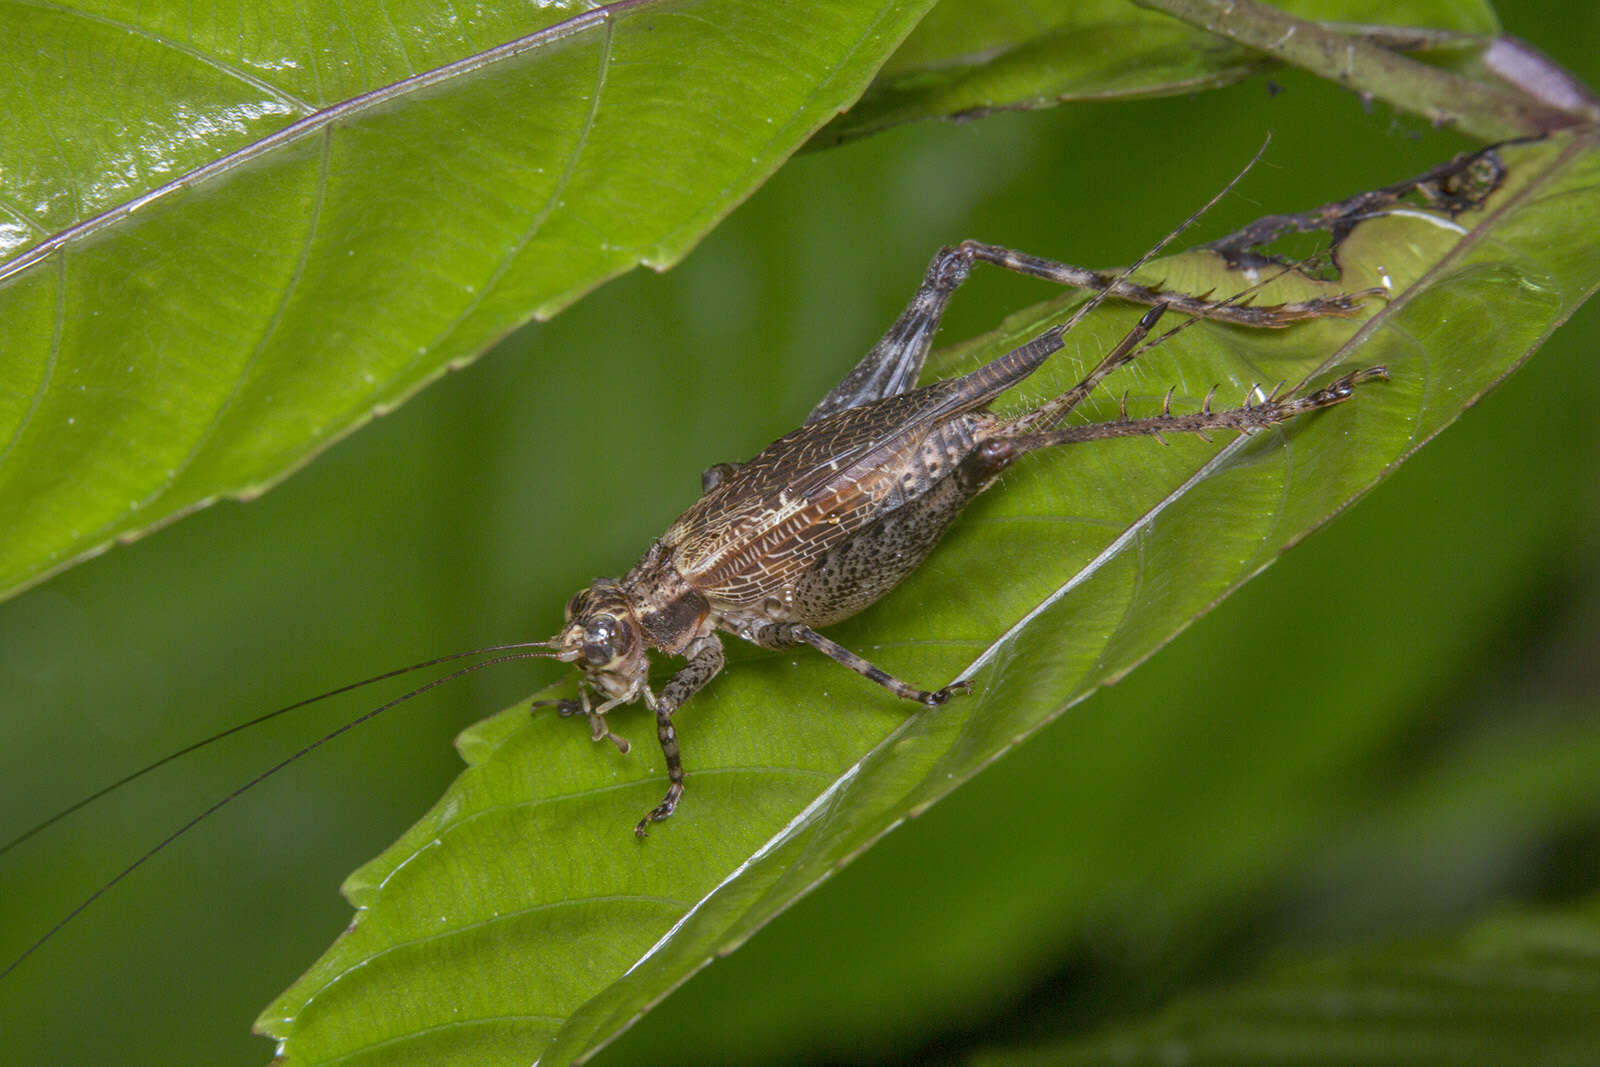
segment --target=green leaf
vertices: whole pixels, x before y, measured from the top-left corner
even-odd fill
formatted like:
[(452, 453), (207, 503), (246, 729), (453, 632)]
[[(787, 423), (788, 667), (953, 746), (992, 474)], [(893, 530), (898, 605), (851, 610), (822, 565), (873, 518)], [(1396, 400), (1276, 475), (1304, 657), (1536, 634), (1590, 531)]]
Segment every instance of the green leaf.
[[(877, 607), (832, 634), (896, 674), (926, 684), (974, 671), (975, 693), (939, 709), (912, 712), (816, 655), (744, 655), (678, 718), (690, 785), (683, 809), (639, 846), (628, 830), (664, 786), (645, 734), (630, 758), (590, 744), (582, 728), (515, 706), (461, 738), (470, 767), (437, 807), (390, 850), (351, 876), (345, 892), (360, 910), (354, 928), (259, 1020), (295, 1063), (415, 1047), (441, 1063), (448, 1046), (466, 1062), (489, 1046), (560, 1062), (594, 1049), (715, 955), (725, 953), (905, 817), (916, 814), (1099, 685), (1122, 676), (1187, 623), (1372, 484), (1515, 366), (1600, 283), (1600, 258), (1581, 225), (1600, 197), (1600, 157), (1586, 138), (1569, 138), (1506, 150), (1509, 175), (1486, 209), (1451, 218), (1403, 210), (1362, 223), (1342, 244), (1340, 289), (1387, 286), (1396, 294), (1364, 323), (1324, 321), (1272, 334), (1199, 324), (1118, 375), (1133, 411), (1150, 410), (1175, 383), (1175, 407), (1196, 406), (1212, 383), (1237, 398), (1253, 383), (1323, 378), (1337, 367), (1388, 365), (1392, 382), (1364, 388), (1351, 403), (1280, 431), (1230, 443), (1123, 441), (1035, 456), (971, 509), (927, 566)], [(1020, 391), (1033, 398), (1065, 386), (1128, 328), (1138, 311), (1106, 305), (1070, 336), (1068, 349)], [(1060, 318), (1069, 299), (1016, 315), (998, 332), (950, 353), (942, 373), (984, 359)], [(1199, 255), (1152, 267), (1179, 289), (1239, 283)], [(646, 722), (620, 713), (614, 725), (627, 735)], [(1116, 399), (1103, 397), (1093, 413), (1114, 416)]]
[(1141, 5), (1158, 9), (1208, 32), (1347, 87), (1369, 101), (1380, 100), (1437, 125), (1451, 125), (1481, 138), (1497, 140), (1593, 125), (1600, 119), (1600, 105), (1583, 85), (1513, 41), (1495, 41), (1477, 57), (1470, 51), (1458, 57), (1471, 72), (1456, 74), (1407, 57), (1385, 43), (1291, 15), (1258, 0), (1137, 0)]
[[(1065, 0), (1055, 3), (1018, 3), (1012, 0), (938, 4), (885, 66), (860, 102), (818, 134), (813, 144), (836, 144), (905, 122), (937, 117), (973, 118), (995, 110), (1040, 108), (1070, 101), (1106, 100), (1192, 92), (1229, 84), (1277, 66), (1272, 59), (1161, 14), (1137, 8), (1125, 0)], [(1483, 37), (1494, 34), (1499, 26), (1489, 5), (1448, 0), (1410, 0), (1404, 3), (1374, 3), (1361, 0), (1292, 0), (1275, 5), (1301, 18), (1380, 27), (1424, 27), (1436, 33)]]
[(0, 15), (0, 35), (12, 49), (0, 107), (14, 122), (0, 155), (7, 180), (0, 238), (0, 422), (0, 593), (9, 592), (224, 496), (250, 497), (528, 319), (548, 317), (600, 283), (643, 262), (659, 270), (676, 262), (820, 125), (850, 103), (932, 0), (885, 4), (850, 0), (806, 6), (803, 34), (784, 7), (703, 0), (659, 0), (590, 10), (568, 18), (560, 5), (519, 5), (464, 25), (449, 4), (420, 9), (398, 24), (383, 4), (317, 8), (302, 19), (255, 24), (242, 12), (194, 21), (187, 5), (142, 8), (135, 18), (16, 5)]
[(1334, 955), (1273, 969), (1247, 981), (1181, 1000), (1152, 1020), (1118, 1026), (1094, 1039), (978, 1056), (975, 1063), (996, 1065), (1044, 1064), (1213, 1065), (1452, 1065), (1466, 1063), (1580, 1064), (1591, 1062), (1600, 1040), (1600, 899), (1591, 898), (1575, 908), (1498, 916), (1453, 936)]

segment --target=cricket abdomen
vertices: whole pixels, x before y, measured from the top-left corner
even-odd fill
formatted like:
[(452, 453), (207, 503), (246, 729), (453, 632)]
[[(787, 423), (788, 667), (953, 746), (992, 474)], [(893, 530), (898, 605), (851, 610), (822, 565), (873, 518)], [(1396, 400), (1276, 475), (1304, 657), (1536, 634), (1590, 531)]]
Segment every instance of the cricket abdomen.
[[(931, 436), (947, 438), (929, 443), (900, 475), (902, 486), (899, 503), (821, 557), (794, 582), (783, 613), (789, 620), (822, 627), (851, 617), (877, 601), (921, 565), (966, 506), (1011, 461), (1009, 452), (1000, 460), (970, 433), (975, 427), (963, 420)], [(948, 446), (959, 443), (960, 451), (952, 455)]]

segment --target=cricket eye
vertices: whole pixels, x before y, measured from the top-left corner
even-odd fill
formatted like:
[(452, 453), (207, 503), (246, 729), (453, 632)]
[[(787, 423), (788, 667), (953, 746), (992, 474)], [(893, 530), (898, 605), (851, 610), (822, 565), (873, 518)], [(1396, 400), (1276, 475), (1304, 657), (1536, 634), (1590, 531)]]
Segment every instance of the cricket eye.
[(582, 654), (588, 663), (595, 666), (604, 666), (616, 658), (613, 644), (616, 622), (611, 616), (601, 615), (590, 619), (586, 624)]

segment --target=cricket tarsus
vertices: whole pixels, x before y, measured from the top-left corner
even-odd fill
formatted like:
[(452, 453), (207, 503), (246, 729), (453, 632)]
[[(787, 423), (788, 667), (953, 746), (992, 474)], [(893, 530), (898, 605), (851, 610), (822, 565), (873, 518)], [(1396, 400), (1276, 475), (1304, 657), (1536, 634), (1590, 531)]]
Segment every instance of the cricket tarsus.
[(606, 726), (604, 718), (586, 707), (583, 700), (565, 699), (549, 699), (531, 702), (530, 713), (542, 707), (555, 706), (561, 718), (583, 715), (590, 721), (593, 741), (611, 740), (622, 754), (627, 755), (631, 750), (631, 744), (624, 738), (609, 730)]
[[(1220, 432), (1254, 433), (1344, 401), (1359, 384), (1387, 377), (1383, 367), (1348, 372), (1330, 384), (1301, 394), (1279, 391), (1219, 412), (1209, 392), (1196, 413), (1172, 413), (1170, 391), (1158, 414), (1075, 426), (1062, 423), (1108, 376), (1200, 316), (1243, 325), (1277, 327), (1305, 319), (1354, 313), (1365, 293), (1260, 308), (1248, 305), (1248, 294), (1217, 301), (1134, 285), (1128, 278), (1179, 231), (1116, 277), (970, 241), (938, 251), (906, 308), (862, 361), (814, 408), (803, 425), (743, 464), (718, 464), (704, 472), (701, 496), (621, 579), (600, 579), (568, 602), (564, 628), (550, 642), (558, 658), (580, 666), (579, 699), (557, 705), (563, 715), (586, 715), (594, 738), (627, 745), (604, 724), (609, 709), (642, 699), (654, 712), (670, 785), (665, 796), (634, 827), (637, 837), (674, 813), (684, 793), (684, 773), (674, 712), (722, 669), (724, 633), (766, 648), (811, 647), (904, 700), (935, 707), (967, 688), (965, 681), (929, 691), (903, 680), (818, 632), (869, 607), (920, 565), (967, 504), (1017, 459), (1039, 449), (1117, 437)], [(949, 299), (979, 260), (1019, 273), (1095, 290), (1068, 319), (965, 375), (915, 388)], [(1063, 345), (1062, 336), (1090, 308), (1111, 295), (1154, 305), (1078, 384), (1033, 409), (1006, 419), (991, 411), (988, 404), (1033, 373)], [(651, 652), (688, 658), (657, 696), (648, 685)], [(1156, 339), (1149, 335), (1170, 310), (1190, 318)]]

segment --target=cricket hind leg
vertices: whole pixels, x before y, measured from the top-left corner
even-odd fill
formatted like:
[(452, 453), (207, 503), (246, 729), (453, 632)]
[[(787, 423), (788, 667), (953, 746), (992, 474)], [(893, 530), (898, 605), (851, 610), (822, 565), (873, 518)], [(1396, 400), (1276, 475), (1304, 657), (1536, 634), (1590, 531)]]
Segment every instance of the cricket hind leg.
[(1158, 416), (1133, 419), (1124, 413), (1119, 419), (1037, 432), (1022, 424), (1028, 415), (1004, 426), (986, 446), (1006, 452), (1008, 461), (1030, 451), (1052, 446), (1131, 436), (1154, 436), (1161, 440), (1166, 433), (1194, 433), (1202, 437), (1212, 431), (1232, 431), (1246, 435), (1348, 400), (1360, 384), (1389, 378), (1386, 368), (1377, 366), (1347, 373), (1330, 384), (1301, 396), (1280, 396), (1276, 390), (1259, 403), (1221, 411), (1212, 411), (1209, 393), (1199, 412), (1179, 416), (1170, 412), (1170, 391)]
[(1143, 343), (1170, 305), (1161, 302), (1144, 314), (1132, 330), (1076, 385), (1032, 411), (1018, 417), (1010, 423), (1010, 428), (1016, 432), (1053, 428), (1094, 391), (1101, 381), (1115, 371), (1131, 362), (1144, 350)]
[(906, 392), (916, 384), (952, 294), (966, 280), (973, 258), (961, 248), (943, 247), (935, 254), (925, 273), (923, 281), (898, 318), (860, 362), (819, 403), (804, 421), (808, 425), (834, 413)]
[[(1276, 328), (1319, 317), (1357, 315), (1366, 297), (1378, 292), (1374, 290), (1269, 306), (1255, 306), (1236, 296), (1221, 300), (1137, 284), (1124, 274), (1092, 271), (1010, 249), (970, 240), (939, 250), (931, 260), (921, 284), (901, 314), (869, 352), (808, 415), (806, 425), (841, 411), (905, 392), (915, 386), (952, 295), (966, 279), (974, 262), (982, 261), (1012, 272), (1133, 302), (1172, 308), (1190, 316), (1250, 326)], [(708, 470), (704, 486), (706, 492), (726, 473)]]
[(1365, 298), (1382, 291), (1369, 290), (1282, 304), (1257, 306), (1235, 298), (1214, 300), (1207, 294), (1197, 295), (1137, 284), (1123, 274), (1094, 271), (1022, 253), (1012, 249), (968, 240), (956, 247), (971, 260), (986, 262), (1018, 274), (1033, 277), (1069, 287), (1083, 289), (1135, 303), (1166, 306), (1189, 316), (1253, 327), (1282, 328), (1301, 321), (1332, 316), (1348, 317), (1359, 313)]
[(901, 698), (929, 706), (945, 704), (951, 696), (969, 691), (970, 683), (960, 682), (932, 691), (918, 688), (884, 671), (863, 657), (849, 650), (805, 625), (798, 623), (770, 623), (759, 628), (750, 636), (757, 645), (769, 648), (781, 648), (808, 645), (844, 666), (883, 687)]
[[(1152, 307), (1082, 380), (1072, 387), (1036, 408), (1011, 420), (1004, 429), (1004, 435), (1014, 440), (1028, 434), (1056, 429), (1075, 408), (1091, 395), (1104, 379), (1145, 352), (1200, 321), (1193, 315), (1153, 339), (1149, 336), (1165, 313), (1176, 305), (1164, 300)], [(1246, 407), (1216, 414), (1210, 411), (1211, 394), (1207, 394), (1198, 416), (1184, 418), (1197, 418), (1206, 425), (1173, 427), (1174, 431), (1203, 433), (1209, 429), (1235, 429), (1246, 433), (1272, 423), (1252, 421), (1266, 417), (1267, 409)], [(1145, 433), (1160, 436), (1162, 426), (1172, 419), (1169, 407), (1171, 395), (1170, 390), (1157, 424), (1144, 420), (1128, 420), (1124, 409), (1121, 422), (1131, 428), (1102, 436), (1125, 436)], [(1216, 308), (1239, 307), (1237, 296), (1216, 303)], [(1297, 410), (1274, 421), (1282, 421), (1302, 412)], [(1251, 419), (1245, 420), (1243, 414), (1251, 411)], [(1249, 420), (1250, 425), (1236, 425)], [(1148, 424), (1153, 428), (1138, 429)]]

